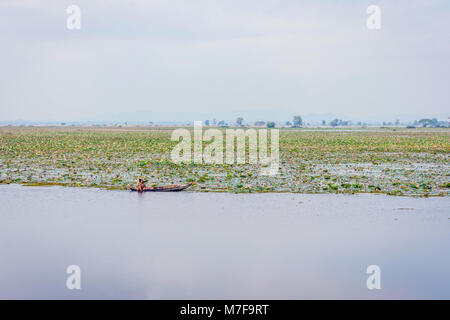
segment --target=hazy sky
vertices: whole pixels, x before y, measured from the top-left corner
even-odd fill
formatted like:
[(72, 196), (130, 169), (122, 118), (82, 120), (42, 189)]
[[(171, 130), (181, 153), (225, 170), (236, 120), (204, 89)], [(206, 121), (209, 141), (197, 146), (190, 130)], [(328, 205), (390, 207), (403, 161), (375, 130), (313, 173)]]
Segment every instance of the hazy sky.
[[(75, 120), (93, 118), (108, 114), (143, 111), (177, 115), (192, 112), (210, 113), (229, 112), (246, 113), (261, 110), (275, 115), (282, 113), (303, 114), (337, 113), (365, 117), (380, 115), (423, 114), (446, 114), (450, 109), (450, 0), (361, 1), (239, 0), (70, 0), (0, 0), (0, 120)], [(81, 9), (81, 30), (69, 30), (66, 26), (66, 7), (76, 3)], [(366, 9), (371, 3), (381, 7), (381, 30), (368, 30)]]

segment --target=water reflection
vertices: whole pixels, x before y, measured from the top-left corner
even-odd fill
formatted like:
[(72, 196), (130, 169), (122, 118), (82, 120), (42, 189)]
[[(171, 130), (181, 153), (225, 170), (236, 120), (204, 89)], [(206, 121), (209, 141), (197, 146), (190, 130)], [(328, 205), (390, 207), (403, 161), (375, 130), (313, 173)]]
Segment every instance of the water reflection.
[[(0, 217), (0, 298), (54, 298), (221, 299), (233, 299), (386, 298), (450, 298), (450, 265), (449, 198), (429, 198), (391, 197), (379, 195), (226, 194), (222, 193), (159, 193), (139, 195), (127, 192), (55, 187), (27, 187), (11, 185), (0, 187), (1, 212)], [(66, 290), (66, 267), (73, 263), (82, 268), (82, 290)], [(369, 291), (366, 287), (366, 267), (372, 264), (380, 265), (382, 272), (382, 289)]]

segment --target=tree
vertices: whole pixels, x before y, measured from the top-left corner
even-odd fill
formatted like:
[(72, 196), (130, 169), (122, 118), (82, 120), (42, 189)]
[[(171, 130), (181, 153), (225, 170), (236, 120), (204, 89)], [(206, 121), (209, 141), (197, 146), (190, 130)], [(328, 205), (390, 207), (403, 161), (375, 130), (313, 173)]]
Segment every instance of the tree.
[(440, 125), (439, 126), (439, 122), (436, 118), (432, 118), (434, 119), (431, 119), (431, 121), (430, 125), (434, 127), (439, 127)]
[(267, 128), (275, 128), (275, 122), (267, 122)]
[(303, 123), (302, 118), (301, 116), (294, 116), (293, 121), (293, 125), (294, 127), (298, 127), (302, 126)]
[(291, 126), (293, 124), (289, 121), (288, 120), (285, 124), (288, 126)]
[(243, 124), (243, 120), (245, 120), (241, 117), (239, 117), (236, 119), (236, 123), (238, 126), (242, 126)]
[(257, 121), (253, 124), (256, 126), (264, 126), (265, 124), (265, 122), (263, 121)]
[(335, 119), (331, 121), (330, 124), (331, 126), (335, 127), (340, 125), (341, 124), (341, 120), (337, 119)]
[(211, 125), (210, 124), (209, 120), (205, 120), (205, 125), (207, 126)]
[(430, 119), (420, 119), (418, 122), (418, 124), (422, 125), (423, 127), (427, 127), (427, 126), (432, 124), (432, 120)]
[(326, 125), (326, 121), (324, 120), (321, 121), (322, 126), (325, 126)]
[(341, 120), (340, 125), (345, 126), (349, 126), (353, 123), (351, 121), (347, 120), (346, 121), (342, 121)]

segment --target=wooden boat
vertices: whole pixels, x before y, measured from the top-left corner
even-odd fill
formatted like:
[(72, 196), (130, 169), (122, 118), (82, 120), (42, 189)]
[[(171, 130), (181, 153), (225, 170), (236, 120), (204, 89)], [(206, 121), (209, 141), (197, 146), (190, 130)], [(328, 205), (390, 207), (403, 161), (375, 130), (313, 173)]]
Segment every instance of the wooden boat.
[[(173, 185), (157, 187), (148, 187), (142, 190), (144, 191), (141, 192), (176, 192), (181, 191), (186, 189), (192, 185), (192, 183), (188, 183), (190, 184), (182, 185)], [(130, 187), (129, 186), (129, 190), (132, 191), (138, 191), (136, 188)]]

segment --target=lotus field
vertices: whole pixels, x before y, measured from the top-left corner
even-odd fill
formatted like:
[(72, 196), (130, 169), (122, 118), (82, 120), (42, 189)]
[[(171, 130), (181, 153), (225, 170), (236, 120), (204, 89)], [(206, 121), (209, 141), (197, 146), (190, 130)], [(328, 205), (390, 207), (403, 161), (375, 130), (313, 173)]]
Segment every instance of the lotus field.
[(335, 193), (383, 193), (391, 195), (439, 196), (450, 196), (450, 131), (446, 129), (364, 129), (360, 130), (280, 129), (280, 170), (277, 176), (259, 176), (259, 165), (251, 164), (212, 165), (188, 163), (176, 164), (171, 161), (170, 153), (178, 142), (170, 140), (173, 128), (151, 127), (2, 127), (0, 131), (0, 184), (18, 183), (28, 185), (57, 185), (81, 187), (96, 187), (125, 190), (128, 185), (134, 185), (140, 176), (145, 179), (148, 186), (155, 185), (180, 184), (194, 182), (191, 191), (250, 192)]

